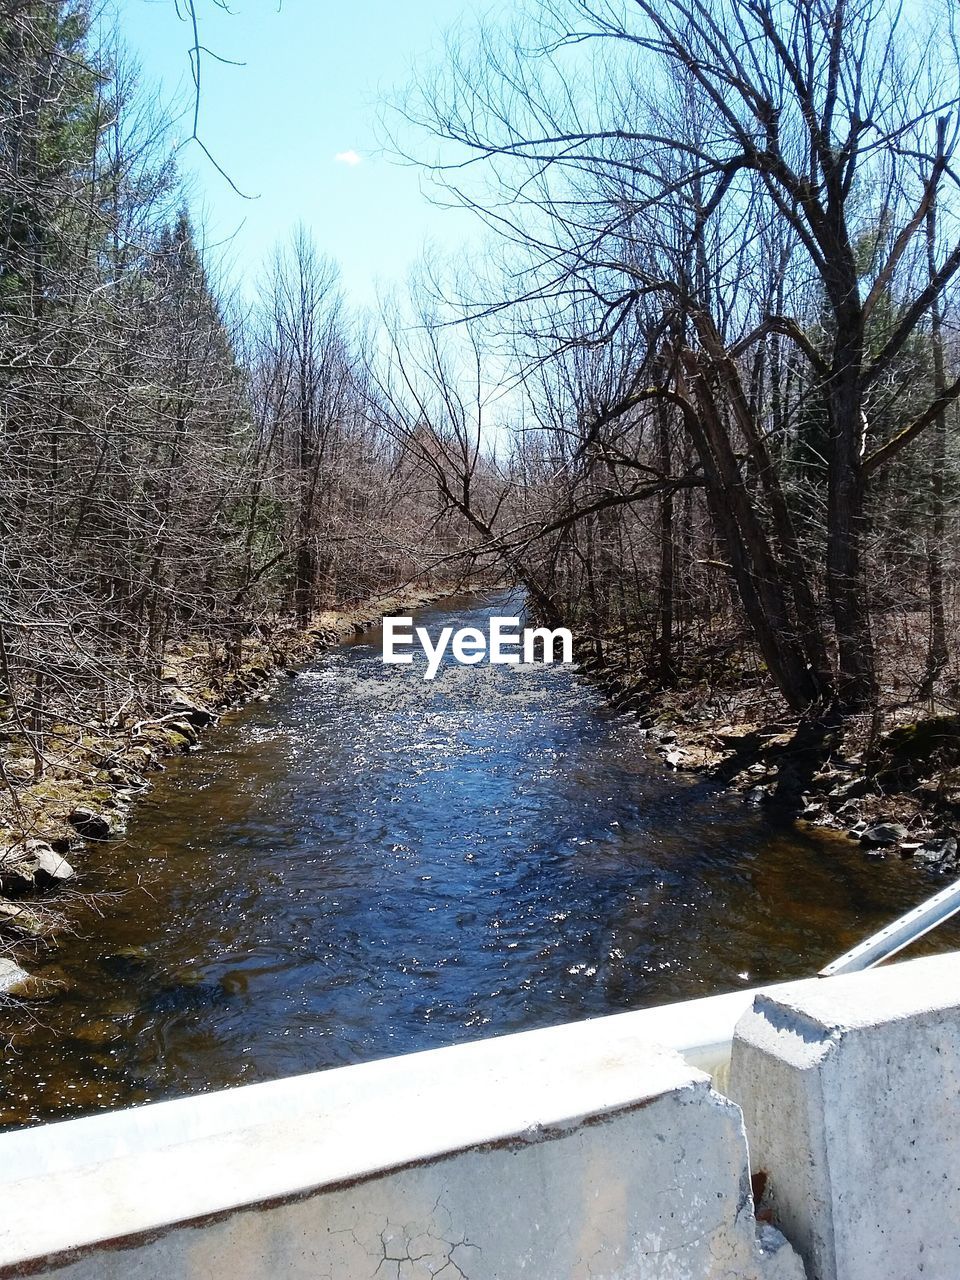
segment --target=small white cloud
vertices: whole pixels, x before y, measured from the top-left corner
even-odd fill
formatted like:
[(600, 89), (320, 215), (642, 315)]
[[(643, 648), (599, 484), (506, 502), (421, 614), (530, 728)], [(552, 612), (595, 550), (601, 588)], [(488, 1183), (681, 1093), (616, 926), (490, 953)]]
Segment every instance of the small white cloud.
[(337, 153), (334, 157), (336, 163), (343, 164), (352, 167), (356, 167), (362, 163), (362, 157), (353, 149)]

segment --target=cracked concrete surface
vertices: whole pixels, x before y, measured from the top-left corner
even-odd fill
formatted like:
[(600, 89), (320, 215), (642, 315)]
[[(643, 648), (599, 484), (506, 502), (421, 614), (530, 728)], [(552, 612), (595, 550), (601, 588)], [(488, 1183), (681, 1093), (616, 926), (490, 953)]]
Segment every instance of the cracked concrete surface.
[[(0, 1135), (0, 1280), (29, 1275), (66, 1280), (618, 1280), (877, 1280), (878, 1276), (954, 1280), (960, 1273), (960, 1142), (956, 1116), (960, 1085), (960, 953), (857, 975), (798, 983), (760, 994), (736, 1030), (730, 1086), (743, 1111), (675, 1052), (650, 1044), (647, 1014), (627, 1014)], [(808, 1265), (770, 1224), (757, 1225), (750, 1187), (744, 1113), (757, 1168), (767, 1175), (767, 1202)]]
[(64, 1280), (298, 1280), (612, 1280), (804, 1280), (790, 1247), (764, 1252), (758, 1245), (747, 1171), (745, 1142), (740, 1109), (711, 1090), (707, 1079), (676, 1060), (673, 1085), (641, 1106), (581, 1117), (541, 1141), (487, 1145), (281, 1205), (247, 1208), (213, 1223), (177, 1228), (150, 1242), (116, 1252), (101, 1250), (46, 1274)]
[(710, 1088), (710, 1079), (672, 1050), (651, 1045), (645, 1015), (619, 1015), (0, 1135), (0, 1279), (27, 1274), (74, 1280), (545, 1280), (803, 1280), (794, 1254), (768, 1231), (758, 1243), (741, 1110)]

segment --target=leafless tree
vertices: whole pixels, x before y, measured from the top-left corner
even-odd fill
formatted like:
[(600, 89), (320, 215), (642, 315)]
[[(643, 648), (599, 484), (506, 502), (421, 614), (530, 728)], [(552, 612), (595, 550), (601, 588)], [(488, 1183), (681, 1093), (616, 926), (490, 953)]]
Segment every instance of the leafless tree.
[[(656, 0), (542, 0), (531, 23), (500, 41), (485, 33), (472, 49), (453, 49), (448, 74), (423, 84), (403, 109), (440, 141), (433, 173), (515, 248), (506, 288), (466, 299), (473, 312), (505, 317), (508, 304), (522, 304), (523, 324), (554, 348), (601, 343), (628, 325), (645, 336), (631, 389), (619, 402), (594, 405), (597, 423), (646, 407), (678, 420), (698, 462), (710, 513), (737, 596), (772, 675), (793, 707), (863, 709), (876, 701), (876, 674), (866, 557), (871, 485), (960, 395), (960, 382), (943, 370), (925, 397), (917, 395), (917, 349), (953, 310), (960, 249), (956, 218), (957, 58), (953, 44), (885, 0), (743, 0)], [(801, 519), (790, 461), (804, 426), (820, 413), (824, 424), (818, 451), (825, 481)], [(936, 207), (937, 237), (924, 230)]]

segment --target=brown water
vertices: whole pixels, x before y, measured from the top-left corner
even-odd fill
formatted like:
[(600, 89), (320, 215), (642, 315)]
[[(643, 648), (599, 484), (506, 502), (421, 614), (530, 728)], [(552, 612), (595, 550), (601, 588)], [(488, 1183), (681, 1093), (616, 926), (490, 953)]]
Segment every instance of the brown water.
[[(137, 811), (124, 844), (95, 848), (84, 857), (84, 888), (109, 895), (71, 914), (75, 930), (46, 968), (64, 983), (29, 1010), (7, 1011), (0, 1034), (6, 1045), (0, 1078), (0, 1123), (21, 1124), (267, 1079), (815, 972), (822, 963), (938, 887), (905, 864), (869, 864), (854, 843), (781, 826), (706, 782), (670, 773), (645, 754), (634, 722), (614, 715), (571, 668), (444, 667), (435, 683), (424, 682), (419, 668), (382, 666), (378, 632), (335, 652), (207, 736), (199, 754), (176, 760)], [(517, 600), (458, 600), (419, 616), (422, 624), (483, 624), (487, 614), (516, 612)], [(940, 931), (927, 947), (958, 945), (958, 932)]]

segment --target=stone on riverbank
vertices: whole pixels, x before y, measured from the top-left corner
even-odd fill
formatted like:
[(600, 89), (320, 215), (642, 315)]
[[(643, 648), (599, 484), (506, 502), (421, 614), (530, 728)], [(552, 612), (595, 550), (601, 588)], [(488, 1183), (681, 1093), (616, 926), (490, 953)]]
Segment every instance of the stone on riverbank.
[(68, 816), (68, 821), (78, 833), (86, 839), (102, 841), (113, 839), (118, 833), (118, 824), (112, 817), (102, 813), (97, 813), (87, 808), (76, 808)]
[(27, 839), (0, 851), (0, 888), (4, 893), (17, 895), (44, 889), (69, 880), (75, 875), (73, 869), (67, 861), (53, 850), (46, 842), (34, 839)]
[(196, 728), (186, 719), (168, 722), (166, 726), (168, 732), (176, 734), (183, 738), (190, 745), (196, 745), (199, 741), (199, 734)]
[(215, 723), (218, 718), (215, 713), (200, 704), (182, 689), (177, 687), (172, 687), (165, 692), (170, 704), (170, 712), (188, 723), (195, 729), (204, 729)]
[(860, 842), (869, 847), (892, 847), (908, 837), (908, 829), (899, 823), (879, 823), (868, 827), (860, 833)]

